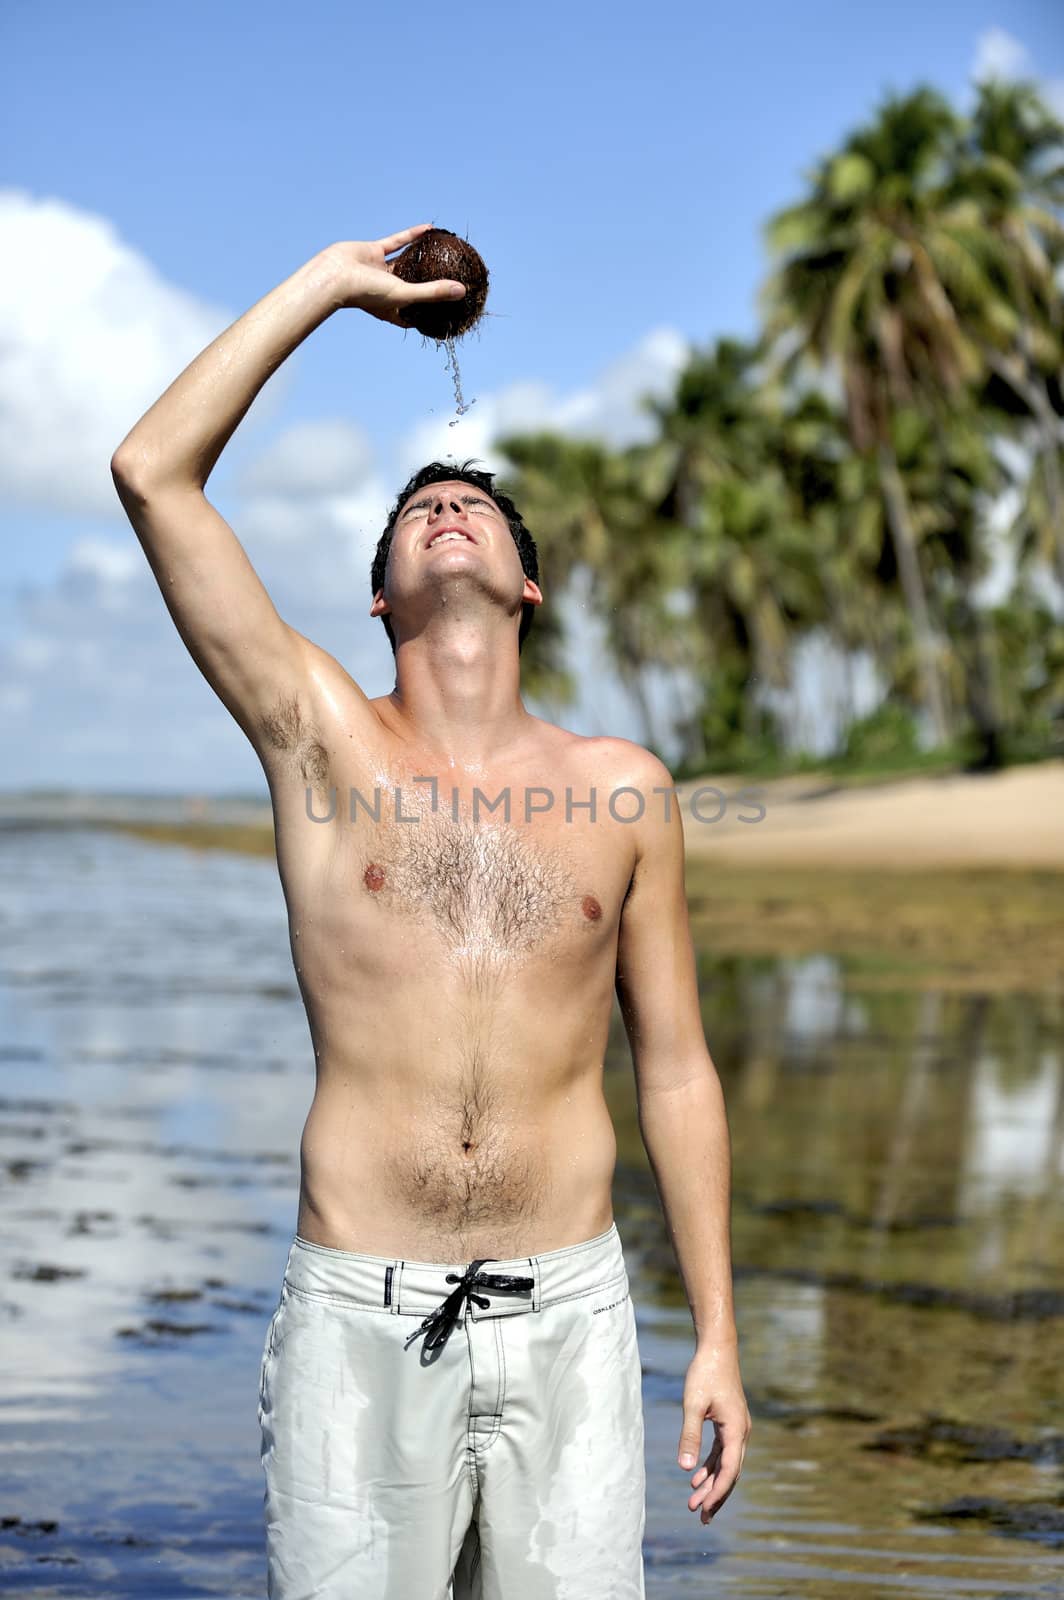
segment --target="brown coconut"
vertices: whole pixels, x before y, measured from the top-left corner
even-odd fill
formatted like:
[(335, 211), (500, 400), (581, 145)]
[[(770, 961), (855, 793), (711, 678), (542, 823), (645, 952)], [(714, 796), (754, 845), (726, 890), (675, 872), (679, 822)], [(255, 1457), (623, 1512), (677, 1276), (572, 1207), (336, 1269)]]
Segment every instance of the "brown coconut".
[(420, 283), (441, 279), (453, 279), (463, 283), (468, 291), (463, 299), (419, 303), (405, 308), (403, 318), (411, 326), (424, 335), (439, 341), (461, 337), (473, 327), (483, 314), (490, 276), (481, 255), (466, 241), (447, 229), (433, 228), (414, 241), (390, 264), (393, 272), (405, 282)]

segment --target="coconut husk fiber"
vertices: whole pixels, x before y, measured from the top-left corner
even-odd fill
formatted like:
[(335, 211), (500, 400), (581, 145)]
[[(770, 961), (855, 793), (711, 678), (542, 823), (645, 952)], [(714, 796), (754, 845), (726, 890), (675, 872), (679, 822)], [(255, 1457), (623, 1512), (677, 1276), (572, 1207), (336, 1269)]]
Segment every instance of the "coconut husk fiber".
[(464, 283), (467, 293), (463, 300), (427, 302), (405, 308), (403, 318), (408, 324), (427, 337), (440, 341), (459, 338), (469, 331), (482, 316), (488, 292), (489, 274), (481, 256), (466, 240), (446, 229), (433, 228), (411, 243), (391, 264), (393, 272), (407, 283), (421, 283), (441, 279), (453, 279)]

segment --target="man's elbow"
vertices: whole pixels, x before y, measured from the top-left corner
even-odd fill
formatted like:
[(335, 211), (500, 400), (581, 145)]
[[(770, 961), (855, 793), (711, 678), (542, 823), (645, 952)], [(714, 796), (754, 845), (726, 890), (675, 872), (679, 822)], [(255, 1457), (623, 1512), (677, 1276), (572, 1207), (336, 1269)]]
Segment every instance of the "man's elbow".
[(132, 460), (128, 453), (123, 454), (120, 445), (110, 459), (110, 469), (113, 482), (120, 498), (123, 502), (136, 496), (138, 492), (134, 486), (134, 474)]
[(696, 1056), (679, 1060), (672, 1058), (668, 1062), (657, 1064), (642, 1062), (637, 1064), (636, 1072), (637, 1093), (641, 1099), (696, 1093), (708, 1087), (713, 1088), (719, 1084), (718, 1074), (708, 1051), (703, 1051)]

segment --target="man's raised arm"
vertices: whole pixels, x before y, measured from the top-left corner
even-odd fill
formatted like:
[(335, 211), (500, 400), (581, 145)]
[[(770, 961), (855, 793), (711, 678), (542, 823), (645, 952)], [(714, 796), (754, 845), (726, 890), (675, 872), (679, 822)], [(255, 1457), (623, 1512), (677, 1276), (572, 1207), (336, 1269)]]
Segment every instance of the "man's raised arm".
[(281, 619), (234, 532), (205, 497), (204, 486), (224, 447), (269, 376), (315, 328), (340, 307), (357, 308), (403, 327), (403, 310), (415, 301), (460, 298), (466, 290), (450, 280), (408, 285), (392, 273), (386, 256), (414, 240), (431, 225), (425, 224), (373, 242), (339, 242), (324, 249), (247, 311), (193, 361), (128, 433), (110, 460), (117, 493), (148, 559), (175, 624), (199, 669), (258, 749), (262, 717), (282, 693), (290, 693), (305, 680), (308, 642)]

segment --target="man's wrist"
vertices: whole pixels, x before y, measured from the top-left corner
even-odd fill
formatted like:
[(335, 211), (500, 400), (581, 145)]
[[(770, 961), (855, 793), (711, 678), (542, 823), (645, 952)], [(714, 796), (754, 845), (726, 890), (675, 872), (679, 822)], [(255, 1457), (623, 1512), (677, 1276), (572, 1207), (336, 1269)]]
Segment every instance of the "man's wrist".
[(344, 254), (343, 242), (337, 241), (327, 246), (310, 259), (308, 266), (314, 269), (315, 277), (330, 288), (335, 302), (332, 309), (350, 306), (357, 281), (357, 264)]
[(700, 1328), (696, 1324), (696, 1341), (698, 1349), (738, 1353), (738, 1337), (735, 1325), (731, 1324), (712, 1327), (704, 1326)]
[(335, 287), (338, 308), (362, 309), (360, 291), (365, 285), (365, 262), (353, 254), (346, 241), (336, 241), (320, 253), (316, 260), (325, 272), (331, 274)]

